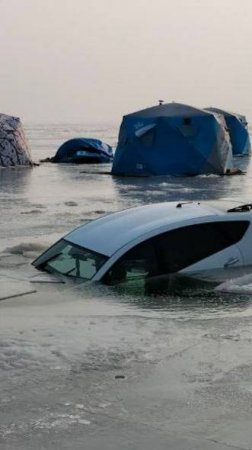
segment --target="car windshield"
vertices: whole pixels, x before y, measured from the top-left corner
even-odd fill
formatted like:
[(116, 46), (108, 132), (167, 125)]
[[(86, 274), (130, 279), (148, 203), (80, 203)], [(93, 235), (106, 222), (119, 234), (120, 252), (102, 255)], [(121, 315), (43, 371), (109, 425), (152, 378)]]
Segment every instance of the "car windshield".
[(83, 248), (64, 239), (62, 239), (50, 248), (33, 262), (33, 265), (37, 268), (52, 273), (56, 273), (71, 277), (78, 279), (91, 280), (103, 264), (107, 261), (108, 257), (93, 251)]

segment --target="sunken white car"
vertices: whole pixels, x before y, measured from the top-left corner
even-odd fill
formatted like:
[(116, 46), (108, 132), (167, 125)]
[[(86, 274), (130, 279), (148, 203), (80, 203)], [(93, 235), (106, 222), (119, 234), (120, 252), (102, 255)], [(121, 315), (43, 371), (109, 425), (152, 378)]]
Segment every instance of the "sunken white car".
[(35, 260), (33, 264), (37, 269), (59, 276), (62, 280), (71, 279), (78, 282), (99, 281), (108, 285), (114, 285), (138, 279), (147, 279), (179, 273), (192, 277), (213, 269), (225, 269), (252, 265), (252, 204), (243, 205), (227, 210), (216, 209), (199, 203), (189, 202), (166, 202), (133, 208), (110, 214), (81, 226), (68, 234), (52, 246)]

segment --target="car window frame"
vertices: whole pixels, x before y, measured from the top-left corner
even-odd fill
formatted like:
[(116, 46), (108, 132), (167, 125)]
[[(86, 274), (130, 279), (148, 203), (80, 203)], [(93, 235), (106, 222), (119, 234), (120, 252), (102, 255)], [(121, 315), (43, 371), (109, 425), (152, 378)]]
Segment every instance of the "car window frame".
[[(251, 222), (247, 219), (233, 220), (231, 219), (233, 218), (227, 219), (221, 216), (216, 220), (209, 220), (209, 217), (202, 220), (196, 223), (191, 221), (184, 222), (182, 226), (178, 226), (166, 228), (167, 229), (162, 228), (158, 233), (153, 234), (153, 231), (151, 234), (145, 235), (145, 239), (142, 237), (135, 240), (131, 243), (125, 246), (120, 249), (113, 255), (112, 254), (110, 258), (98, 272), (94, 278), (103, 282), (105, 276), (124, 256), (135, 248), (139, 245), (153, 240), (158, 239), (164, 234), (183, 229), (183, 228), (187, 228), (201, 225), (210, 224), (230, 223), (231, 222), (240, 223), (242, 222), (246, 224), (245, 228), (242, 234), (239, 239), (234, 241), (230, 244), (224, 247), (219, 250), (209, 254), (200, 259), (198, 259), (194, 262), (182, 267), (175, 272), (163, 272), (161, 271), (154, 276), (161, 276), (179, 272), (207, 258), (217, 254), (221, 252), (227, 248), (240, 242), (244, 237), (248, 230)], [(157, 255), (157, 250), (154, 244), (155, 251)], [(158, 254), (157, 256), (157, 262), (160, 266), (158, 259)]]

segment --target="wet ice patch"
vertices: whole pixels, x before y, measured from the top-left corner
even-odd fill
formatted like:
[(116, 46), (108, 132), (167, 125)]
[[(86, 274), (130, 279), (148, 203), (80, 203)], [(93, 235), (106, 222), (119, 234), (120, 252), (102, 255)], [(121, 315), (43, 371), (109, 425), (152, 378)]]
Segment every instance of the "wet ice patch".
[(38, 209), (34, 209), (34, 210), (25, 211), (21, 211), (21, 214), (39, 214), (43, 212)]
[(239, 341), (240, 339), (240, 335), (226, 334), (221, 334), (220, 337), (227, 340)]
[(42, 209), (46, 209), (46, 206), (42, 204), (37, 204), (35, 203), (30, 206), (33, 206), (35, 208)]
[(9, 372), (13, 372), (17, 373), (18, 369), (22, 369), (27, 370), (28, 366), (30, 371), (39, 367), (45, 363), (41, 361), (42, 356), (42, 352), (38, 353), (37, 350), (37, 345), (30, 342), (22, 339), (18, 339), (4, 340), (2, 339), (1, 343), (0, 366), (0, 371), (6, 372), (7, 377)]
[(16, 268), (17, 266), (21, 266), (27, 262), (25, 260), (24, 262), (24, 257), (21, 255), (4, 254), (0, 254), (0, 268), (8, 269), (9, 268)]
[(95, 210), (94, 213), (99, 215), (100, 214), (106, 214), (106, 211), (104, 210)]
[(94, 371), (116, 371), (121, 370), (128, 367), (133, 363), (147, 362), (149, 359), (146, 351), (141, 350), (135, 351), (127, 351), (123, 352), (118, 349), (118, 351), (112, 349), (106, 352), (105, 349), (101, 350), (98, 348), (93, 350), (87, 351), (85, 354), (85, 358), (83, 361), (79, 361), (73, 364), (71, 370), (71, 374), (80, 374), (85, 372)]
[(74, 201), (68, 201), (64, 202), (64, 205), (72, 207), (74, 207), (78, 206), (78, 203)]
[(57, 428), (61, 429), (65, 429), (69, 427), (71, 425), (79, 425), (77, 424), (86, 425), (90, 425), (91, 423), (92, 422), (84, 418), (79, 414), (69, 414), (65, 413), (53, 414), (53, 413), (49, 415), (49, 416), (42, 419), (37, 420), (31, 425), (33, 425), (33, 429), (42, 430), (44, 429), (49, 430)]
[(21, 433), (23, 434), (28, 432), (31, 428), (34, 431), (40, 431), (63, 430), (67, 429), (71, 426), (85, 425), (87, 426), (91, 424), (91, 421), (86, 418), (82, 415), (78, 414), (56, 413), (49, 413), (49, 414), (35, 420), (31, 420), (30, 422), (12, 423), (8, 425), (0, 425), (0, 436), (5, 439), (12, 435), (17, 435)]
[(6, 248), (0, 255), (1, 256), (13, 255), (20, 256), (27, 258), (33, 258), (46, 249), (47, 247), (41, 244), (35, 243), (21, 243), (17, 245), (14, 245), (16, 246)]

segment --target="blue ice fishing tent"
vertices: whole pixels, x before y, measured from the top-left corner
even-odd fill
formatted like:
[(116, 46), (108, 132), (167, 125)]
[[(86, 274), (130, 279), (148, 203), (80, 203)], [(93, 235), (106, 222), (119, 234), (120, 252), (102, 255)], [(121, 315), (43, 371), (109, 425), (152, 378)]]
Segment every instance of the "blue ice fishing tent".
[(243, 156), (248, 155), (251, 151), (251, 147), (250, 140), (246, 118), (245, 116), (220, 109), (218, 108), (210, 107), (206, 110), (213, 112), (223, 115), (229, 132), (232, 146), (232, 151), (234, 156), (238, 155)]
[(101, 163), (108, 162), (112, 161), (113, 155), (112, 147), (105, 143), (100, 140), (91, 138), (75, 138), (67, 141), (59, 147), (54, 157), (50, 159), (52, 162), (73, 163)]
[(232, 153), (229, 135), (225, 129), (225, 124), (223, 116), (186, 105), (173, 102), (152, 107), (124, 116), (119, 133), (119, 139), (114, 158), (112, 169), (112, 174), (119, 175), (147, 176), (154, 175), (185, 175), (212, 174), (224, 174), (227, 169), (232, 169)]

